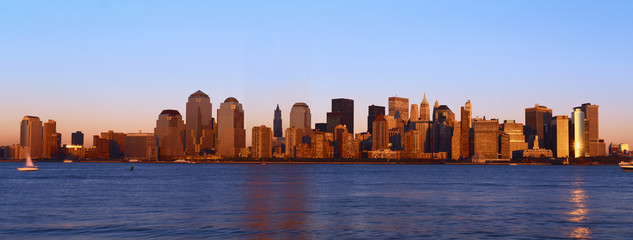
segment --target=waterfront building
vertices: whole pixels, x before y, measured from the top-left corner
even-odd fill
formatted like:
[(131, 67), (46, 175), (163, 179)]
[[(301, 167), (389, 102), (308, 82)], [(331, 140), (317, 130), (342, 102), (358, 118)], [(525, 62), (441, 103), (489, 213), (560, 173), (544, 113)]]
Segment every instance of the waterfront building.
[[(110, 150), (112, 149), (110, 145), (111, 141), (108, 140), (98, 135), (94, 135), (93, 138), (93, 144), (92, 148), (86, 149), (85, 154), (85, 158), (91, 160), (109, 160), (110, 158)], [(118, 149), (118, 146), (113, 147)]]
[(125, 143), (126, 135), (125, 133), (115, 132), (111, 130), (107, 131), (109, 132), (102, 132), (100, 137), (108, 141), (109, 141), (109, 158), (112, 159), (118, 159), (123, 158), (123, 155), (125, 151)]
[(210, 101), (210, 96), (199, 90), (190, 95), (186, 104), (186, 122), (185, 145), (185, 153), (190, 156), (198, 155), (203, 149), (216, 149), (216, 144), (215, 140), (217, 132), (214, 128), (214, 121), (212, 117), (212, 104)]
[(57, 156), (59, 152), (59, 149), (61, 145), (61, 134), (56, 132), (56, 122), (50, 119), (44, 124), (43, 131), (43, 158), (49, 159)]
[(310, 109), (308, 105), (302, 102), (299, 102), (294, 104), (290, 112), (290, 127), (295, 127), (303, 130), (303, 135), (308, 135), (311, 131), (311, 114)]
[(578, 108), (574, 108), (574, 112), (572, 112), (572, 120), (571, 118), (572, 125), (572, 129), (570, 129), (570, 141), (573, 143), (569, 145), (572, 150), (573, 154), (572, 154), (574, 158), (586, 157), (586, 144), (585, 137), (586, 139), (585, 130), (585, 114), (580, 107), (576, 107)]
[(418, 118), (422, 121), (430, 121), (430, 107), (425, 94), (424, 92), (424, 96), (422, 101), (420, 104), (420, 112), (419, 110), (420, 118)]
[(279, 104), (277, 104), (277, 106), (274, 112), (273, 126), (274, 136), (276, 138), (278, 138), (283, 137), (282, 120), (281, 111), (279, 107)]
[(386, 120), (384, 115), (378, 115), (374, 121), (373, 123), (372, 146), (372, 151), (389, 149), (389, 132), (387, 126), (387, 120)]
[(372, 104), (372, 105), (368, 107), (367, 127), (367, 132), (370, 132), (368, 133), (373, 134), (373, 122), (379, 114), (380, 115), (385, 115), (385, 107), (383, 106), (377, 106)]
[[(552, 114), (552, 109), (537, 104), (532, 108), (525, 108), (525, 119), (526, 131), (525, 133), (529, 140), (528, 139), (529, 146), (532, 142), (534, 136), (538, 136), (539, 140), (539, 148), (546, 148), (549, 139), (545, 133), (546, 126), (551, 122)], [(532, 145), (528, 147), (533, 147)]]
[(287, 157), (293, 158), (297, 158), (297, 148), (302, 142), (302, 138), (304, 135), (303, 129), (301, 128), (295, 127), (291, 127), (286, 129), (285, 136), (285, 141), (286, 139), (285, 146), (286, 150), (285, 151)]
[(334, 158), (334, 147), (330, 143), (334, 141), (332, 133), (321, 131), (315, 131), (310, 134), (311, 144), (311, 157), (315, 158), (324, 159)]
[(66, 159), (80, 160), (85, 159), (86, 152), (86, 148), (85, 148), (81, 145), (65, 145), (66, 151)]
[(604, 140), (599, 139), (599, 105), (593, 105), (590, 103), (585, 103), (580, 106), (581, 111), (585, 113), (585, 148), (586, 154), (590, 157), (596, 157), (605, 155), (605, 151)]
[(498, 159), (499, 145), (498, 141), (499, 137), (499, 124), (498, 119), (487, 120), (485, 119), (475, 119), (473, 126), (473, 150), (474, 154), (480, 153), (485, 159)]
[(404, 133), (404, 158), (413, 159), (420, 159), (424, 151), (424, 144), (423, 137), (420, 130), (413, 129)]
[(131, 133), (125, 135), (125, 150), (124, 159), (127, 160), (135, 159), (145, 161), (157, 161), (159, 156), (158, 145), (157, 143), (158, 141), (157, 137), (152, 133)]
[(523, 157), (526, 158), (552, 158), (553, 155), (551, 150), (547, 149), (539, 149), (538, 144), (539, 140), (537, 134), (534, 139), (533, 147), (532, 149), (528, 149), (523, 152)]
[(550, 134), (549, 138), (552, 140), (550, 150), (552, 150), (553, 156), (556, 158), (567, 158), (569, 155), (569, 117), (564, 115), (555, 116), (551, 119), (550, 128)]
[(185, 156), (184, 139), (185, 125), (181, 115), (178, 110), (163, 110), (158, 118), (154, 132), (158, 140), (159, 152), (159, 158), (162, 160), (175, 160)]
[(499, 142), (500, 158), (503, 159), (510, 159), (514, 156), (512, 156), (511, 145), (511, 137), (508, 133), (501, 132), (499, 135)]
[(353, 144), (353, 134), (348, 132), (345, 125), (339, 125), (335, 127), (334, 135), (334, 158), (351, 158), (355, 157), (355, 154)]
[(244, 118), (244, 111), (241, 104), (234, 97), (229, 97), (221, 104), (217, 114), (218, 120), (218, 139), (217, 154), (223, 157), (238, 157), (240, 153), (240, 149), (245, 147), (245, 139)]
[(509, 148), (513, 158), (517, 158), (523, 156), (523, 151), (528, 149), (528, 143), (525, 141), (524, 128), (523, 124), (514, 122), (516, 120), (505, 120), (501, 127), (501, 131), (505, 134), (507, 134), (509, 138)]
[(32, 159), (39, 159), (43, 157), (43, 142), (42, 123), (38, 116), (25, 116), (21, 122), (20, 127), (20, 150), (19, 159), (25, 159), (29, 154)]
[(388, 101), (389, 105), (388, 104), (389, 108), (388, 110), (390, 116), (394, 116), (395, 119), (399, 119), (404, 121), (408, 121), (409, 119), (409, 99), (407, 98), (395, 97), (389, 97)]
[(252, 145), (251, 154), (252, 158), (258, 159), (265, 158), (271, 158), (272, 154), (272, 129), (262, 125), (253, 127), (252, 132)]
[(459, 158), (468, 158), (471, 156), (470, 145), (470, 132), (472, 124), (472, 107), (469, 99), (462, 108), (461, 106), (461, 111), (460, 118), (461, 118), (458, 135), (459, 137)]
[(432, 147), (435, 153), (441, 152), (445, 152), (447, 153), (451, 152), (452, 137), (455, 120), (455, 115), (448, 106), (444, 105), (439, 105), (437, 101), (436, 102), (437, 107), (434, 107), (433, 114), (433, 124), (434, 134), (431, 141)]
[(432, 130), (432, 124), (430, 121), (424, 120), (420, 120), (418, 121), (414, 121), (409, 123), (409, 130), (415, 130), (419, 131), (420, 136), (421, 146), (422, 146), (421, 153), (429, 153), (433, 151), (430, 148), (430, 142)]
[[(462, 145), (463, 136), (461, 135), (462, 131), (461, 125), (462, 127), (462, 125), (461, 121), (454, 121), (453, 127), (453, 131), (451, 139), (451, 146), (449, 158), (453, 160), (457, 160), (461, 158), (462, 158), (462, 149), (463, 143)], [(466, 141), (470, 142), (468, 138), (468, 140), (463, 139)]]
[(72, 133), (71, 140), (71, 144), (74, 145), (83, 146), (84, 144), (84, 135), (81, 131), (77, 131), (77, 132)]

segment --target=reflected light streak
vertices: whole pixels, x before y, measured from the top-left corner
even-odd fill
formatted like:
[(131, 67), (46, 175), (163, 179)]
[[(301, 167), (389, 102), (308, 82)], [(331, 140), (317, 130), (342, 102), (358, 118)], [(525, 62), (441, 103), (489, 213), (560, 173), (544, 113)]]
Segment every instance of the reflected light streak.
[[(568, 220), (572, 223), (584, 223), (588, 218), (589, 209), (587, 209), (586, 200), (587, 198), (585, 190), (581, 188), (582, 180), (573, 183), (578, 188), (571, 191), (571, 196), (569, 200), (573, 209), (568, 213), (569, 217)], [(577, 239), (590, 239), (592, 234), (591, 230), (587, 227), (575, 226), (569, 236), (570, 238)]]

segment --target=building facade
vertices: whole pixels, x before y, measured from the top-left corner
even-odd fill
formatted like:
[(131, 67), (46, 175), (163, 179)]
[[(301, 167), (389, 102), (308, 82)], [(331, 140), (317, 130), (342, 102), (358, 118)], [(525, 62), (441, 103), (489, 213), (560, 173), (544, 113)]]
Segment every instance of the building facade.
[(213, 127), (214, 127), (212, 115), (212, 104), (210, 101), (210, 96), (199, 90), (190, 95), (186, 104), (186, 123), (185, 144), (186, 154), (191, 156), (199, 154), (203, 149), (214, 149), (215, 141), (214, 143), (215, 136), (213, 136), (214, 131)]
[(162, 160), (175, 160), (185, 156), (184, 137), (186, 127), (180, 113), (176, 110), (170, 110), (172, 109), (162, 111), (158, 118), (154, 132), (158, 140), (159, 152), (159, 158)]
[(25, 116), (21, 122), (20, 127), (20, 159), (24, 159), (28, 156), (35, 159), (39, 159), (43, 157), (43, 140), (42, 123), (38, 116)]
[(218, 110), (218, 141), (217, 154), (223, 157), (238, 157), (241, 149), (246, 147), (245, 146), (244, 111), (241, 104), (234, 97), (229, 97), (223, 102)]
[(272, 140), (273, 140), (271, 128), (262, 125), (253, 127), (252, 132), (252, 148), (251, 152), (252, 158), (258, 159), (267, 158), (272, 158)]
[(409, 99), (407, 98), (395, 97), (389, 97), (388, 101), (389, 105), (388, 104), (389, 108), (388, 110), (390, 116), (394, 116), (395, 119), (399, 119), (404, 121), (408, 121), (409, 117)]

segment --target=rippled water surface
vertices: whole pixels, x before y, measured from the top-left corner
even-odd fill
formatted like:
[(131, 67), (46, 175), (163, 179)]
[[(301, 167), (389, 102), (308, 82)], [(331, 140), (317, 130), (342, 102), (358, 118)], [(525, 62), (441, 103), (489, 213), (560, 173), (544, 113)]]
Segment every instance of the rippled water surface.
[(134, 164), (134, 172), (129, 163), (38, 163), (39, 172), (17, 172), (18, 163), (0, 163), (0, 239), (101, 239), (105, 238), (168, 239), (232, 238), (313, 239), (358, 239), (415, 238), (470, 239), (494, 238), (511, 239), (567, 239), (571, 238), (630, 239), (633, 234), (633, 172), (623, 172), (616, 166), (501, 166), (459, 165), (393, 165), (185, 164)]

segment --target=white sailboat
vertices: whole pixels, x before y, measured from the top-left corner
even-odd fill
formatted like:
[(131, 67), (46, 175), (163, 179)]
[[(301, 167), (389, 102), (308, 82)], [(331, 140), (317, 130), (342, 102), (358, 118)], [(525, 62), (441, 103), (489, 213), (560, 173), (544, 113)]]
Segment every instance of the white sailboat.
[(20, 171), (38, 171), (39, 169), (38, 167), (34, 165), (30, 157), (30, 154), (27, 154), (26, 163), (25, 162), (25, 167), (20, 168), (16, 168)]

